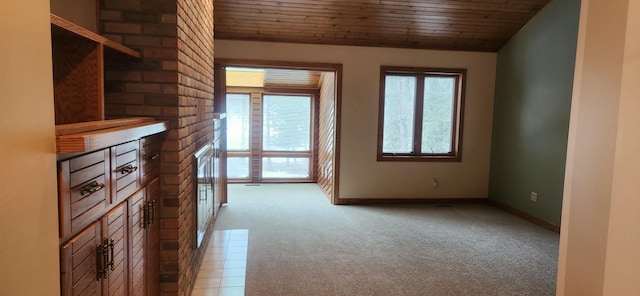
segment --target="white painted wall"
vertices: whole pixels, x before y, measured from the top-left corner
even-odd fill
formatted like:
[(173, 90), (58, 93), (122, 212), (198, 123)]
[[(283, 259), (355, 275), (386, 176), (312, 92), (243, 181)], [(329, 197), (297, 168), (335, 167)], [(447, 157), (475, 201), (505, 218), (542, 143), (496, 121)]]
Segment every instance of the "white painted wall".
[[(487, 198), (496, 57), (496, 53), (460, 52), (342, 46), (215, 40), (216, 58), (335, 63), (343, 64), (342, 110), (339, 198)], [(397, 162), (376, 162), (380, 65), (403, 66), (464, 68), (468, 69), (463, 141), (462, 162), (457, 163)], [(440, 185), (436, 190), (432, 185), (433, 178), (438, 178)]]
[(59, 295), (58, 235), (55, 144), (49, 10), (49, 0), (22, 0), (18, 1), (0, 1), (0, 90), (0, 295)]
[(582, 5), (570, 128), (561, 231), (557, 295), (577, 296), (604, 295), (618, 296), (640, 295), (640, 282), (636, 279), (640, 271), (640, 233), (637, 228), (640, 223), (640, 170), (640, 135), (637, 130), (640, 125), (640, 103), (638, 99), (640, 76), (640, 2), (633, 0), (583, 0)]

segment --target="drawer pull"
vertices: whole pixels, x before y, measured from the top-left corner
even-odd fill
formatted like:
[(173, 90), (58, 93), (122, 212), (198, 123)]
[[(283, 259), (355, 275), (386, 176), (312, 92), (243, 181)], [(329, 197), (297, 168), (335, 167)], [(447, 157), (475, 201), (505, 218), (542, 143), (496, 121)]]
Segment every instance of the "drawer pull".
[(154, 160), (158, 158), (159, 156), (159, 154), (155, 154), (149, 158), (151, 159), (149, 160)]
[(104, 183), (100, 183), (100, 184), (96, 181), (92, 181), (92, 182), (86, 185), (81, 189), (81, 193), (83, 196), (91, 194), (96, 192), (105, 187), (105, 185)]
[(123, 174), (129, 174), (136, 171), (139, 168), (136, 166), (128, 165), (124, 167), (119, 171)]

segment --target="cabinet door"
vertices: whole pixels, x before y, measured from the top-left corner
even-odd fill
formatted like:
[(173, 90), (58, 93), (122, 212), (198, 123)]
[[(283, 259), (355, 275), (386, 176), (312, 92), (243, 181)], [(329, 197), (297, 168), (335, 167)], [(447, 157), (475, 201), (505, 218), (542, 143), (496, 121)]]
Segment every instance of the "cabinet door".
[(103, 295), (113, 296), (128, 295), (127, 284), (127, 278), (128, 274), (127, 269), (127, 220), (126, 209), (127, 203), (125, 202), (117, 206), (102, 218), (103, 238), (103, 242), (108, 246), (109, 258), (108, 262), (106, 263), (108, 271), (108, 277), (103, 280)]
[(160, 295), (160, 286), (159, 282), (160, 278), (160, 225), (157, 213), (159, 209), (160, 189), (160, 185), (159, 178), (155, 178), (150, 182), (146, 188), (146, 195), (147, 203), (150, 207), (149, 211), (150, 215), (149, 220), (149, 224), (146, 230), (146, 283), (147, 291), (146, 295), (151, 296)]
[(130, 289), (130, 295), (135, 296), (141, 296), (145, 295), (145, 267), (146, 263), (145, 254), (145, 230), (146, 226), (148, 209), (146, 204), (144, 190), (140, 190), (130, 197), (128, 201), (129, 207), (129, 258), (130, 266), (129, 271), (131, 275), (129, 278)]
[(101, 285), (103, 260), (100, 222), (95, 222), (61, 246), (60, 254), (61, 274), (61, 296), (90, 295), (102, 295)]

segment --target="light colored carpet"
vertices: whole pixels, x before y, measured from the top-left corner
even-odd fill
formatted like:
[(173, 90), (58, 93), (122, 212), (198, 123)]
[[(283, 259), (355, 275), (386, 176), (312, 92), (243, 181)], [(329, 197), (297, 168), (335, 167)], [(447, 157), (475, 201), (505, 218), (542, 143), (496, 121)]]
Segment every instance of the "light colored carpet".
[(221, 209), (214, 225), (214, 229), (249, 229), (249, 240), (245, 295), (382, 295), (534, 295), (555, 295), (557, 258), (559, 238), (556, 234), (487, 205), (454, 205), (450, 207), (425, 205), (332, 206), (316, 184), (264, 184), (257, 186), (234, 184), (229, 186), (229, 204)]

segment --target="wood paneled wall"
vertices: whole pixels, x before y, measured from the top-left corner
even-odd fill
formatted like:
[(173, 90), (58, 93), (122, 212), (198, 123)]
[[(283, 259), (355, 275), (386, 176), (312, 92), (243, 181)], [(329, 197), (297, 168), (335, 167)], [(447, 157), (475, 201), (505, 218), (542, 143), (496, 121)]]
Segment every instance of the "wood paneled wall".
[(262, 164), (261, 159), (262, 136), (263, 132), (262, 125), (262, 113), (263, 109), (262, 102), (262, 92), (251, 92), (250, 97), (251, 118), (250, 149), (251, 153), (250, 164), (251, 183), (258, 183), (261, 181), (260, 174)]
[(324, 192), (330, 199), (334, 193), (334, 156), (335, 152), (334, 137), (335, 132), (334, 128), (335, 122), (335, 98), (336, 94), (335, 79), (336, 75), (332, 72), (323, 72), (320, 81), (321, 85), (319, 103), (319, 114), (318, 118), (319, 122), (318, 135), (318, 159), (317, 163), (318, 177), (318, 183)]

